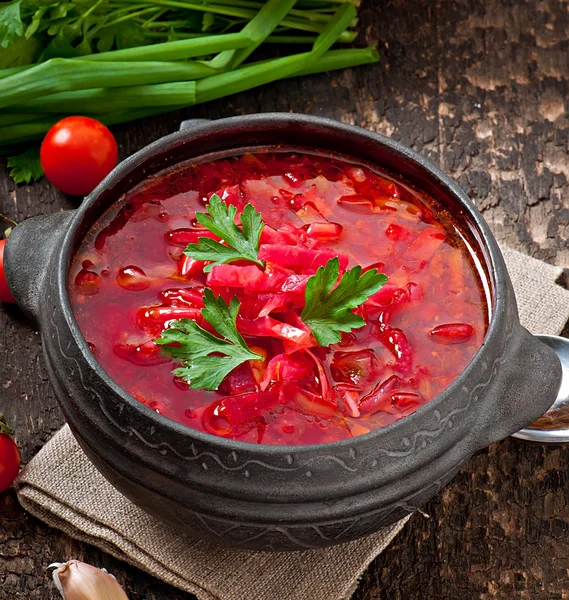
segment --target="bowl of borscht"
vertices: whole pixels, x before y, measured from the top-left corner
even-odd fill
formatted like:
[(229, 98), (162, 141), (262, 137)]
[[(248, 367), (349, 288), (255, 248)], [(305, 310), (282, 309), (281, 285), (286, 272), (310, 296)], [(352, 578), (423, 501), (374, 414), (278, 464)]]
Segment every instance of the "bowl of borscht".
[(207, 122), (186, 122), (179, 132), (156, 141), (118, 165), (77, 210), (30, 219), (13, 230), (5, 249), (5, 270), (14, 299), (39, 322), (50, 377), (69, 426), (89, 458), (117, 489), (151, 514), (202, 540), (256, 550), (303, 550), (341, 543), (369, 534), (408, 515), (436, 494), (474, 452), (527, 426), (550, 408), (560, 384), (561, 368), (555, 353), (520, 326), (512, 286), (496, 241), (471, 201), (445, 174), (417, 153), (376, 133), (322, 118), (292, 114), (259, 114)]

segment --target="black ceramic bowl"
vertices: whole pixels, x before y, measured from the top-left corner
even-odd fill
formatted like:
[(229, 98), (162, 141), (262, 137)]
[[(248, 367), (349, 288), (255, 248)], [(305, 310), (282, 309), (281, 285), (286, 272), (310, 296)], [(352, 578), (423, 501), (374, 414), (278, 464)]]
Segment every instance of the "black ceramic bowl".
[[(5, 267), (10, 287), (17, 302), (39, 322), (50, 377), (70, 428), (89, 457), (116, 488), (150, 513), (199, 538), (223, 544), (255, 549), (295, 550), (333, 545), (369, 534), (404, 517), (428, 501), (451, 479), (466, 459), (476, 451), (524, 427), (545, 412), (554, 400), (561, 380), (561, 368), (555, 353), (520, 326), (514, 294), (502, 256), (487, 225), (464, 193), (444, 174), (415, 152), (377, 134), (321, 118), (289, 114), (261, 114), (196, 124), (155, 142), (120, 164), (76, 210), (30, 219), (14, 229), (5, 248)], [(144, 178), (182, 161), (221, 151), (236, 151), (274, 144), (343, 155), (394, 174), (432, 196), (451, 211), (472, 244), (489, 280), (492, 314), (485, 341), (470, 365), (445, 391), (415, 413), (387, 427), (356, 438), (322, 445), (287, 447), (245, 444), (197, 432), (160, 416), (130, 396), (107, 376), (91, 353), (74, 319), (67, 292), (67, 273), (74, 251), (90, 227), (113, 202)]]

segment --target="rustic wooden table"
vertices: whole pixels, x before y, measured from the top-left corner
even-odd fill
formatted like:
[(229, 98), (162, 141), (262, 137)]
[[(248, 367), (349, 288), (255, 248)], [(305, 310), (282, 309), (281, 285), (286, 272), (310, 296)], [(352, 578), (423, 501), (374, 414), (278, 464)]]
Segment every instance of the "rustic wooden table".
[[(367, 0), (362, 11), (360, 40), (378, 44), (383, 58), (378, 65), (277, 83), (194, 109), (116, 128), (122, 156), (127, 156), (158, 137), (175, 130), (182, 117), (222, 117), (261, 111), (293, 111), (327, 116), (372, 129), (402, 141), (434, 161), (458, 181), (476, 203), (501, 240), (534, 256), (569, 267), (569, 1), (557, 0)], [(355, 600), (390, 599), (420, 600), (514, 598), (551, 600), (569, 598), (569, 447), (532, 444), (510, 439), (472, 457), (452, 483), (426, 507), (424, 516), (417, 513), (392, 545), (370, 567), (354, 596)], [(193, 597), (166, 585), (144, 573), (43, 525), (22, 511), (12, 491), (0, 496), (0, 600), (45, 600), (59, 598), (44, 572), (48, 563), (73, 556), (107, 568), (126, 586), (132, 599), (189, 600)], [(42, 362), (40, 336), (16, 308), (0, 307), (0, 409), (16, 429), (24, 462), (29, 461), (63, 422)], [(10, 182), (3, 162), (0, 167), (0, 212), (17, 220), (74, 207), (74, 202), (55, 191), (46, 181), (19, 188)]]

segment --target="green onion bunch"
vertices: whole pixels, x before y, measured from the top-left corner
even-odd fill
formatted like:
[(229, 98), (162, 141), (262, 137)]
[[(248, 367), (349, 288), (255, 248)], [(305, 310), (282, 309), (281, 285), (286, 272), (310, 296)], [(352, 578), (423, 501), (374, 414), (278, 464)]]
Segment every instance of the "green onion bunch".
[[(13, 0), (0, 4), (0, 149), (3, 153), (21, 143), (41, 138), (55, 122), (72, 113), (91, 116), (109, 125), (155, 115), (222, 97), (285, 78), (354, 66), (378, 61), (376, 48), (331, 48), (338, 43), (349, 43), (354, 40), (359, 0), (191, 0)], [(279, 44), (279, 57), (267, 58), (273, 44)], [(269, 45), (261, 57), (252, 54), (262, 45)]]

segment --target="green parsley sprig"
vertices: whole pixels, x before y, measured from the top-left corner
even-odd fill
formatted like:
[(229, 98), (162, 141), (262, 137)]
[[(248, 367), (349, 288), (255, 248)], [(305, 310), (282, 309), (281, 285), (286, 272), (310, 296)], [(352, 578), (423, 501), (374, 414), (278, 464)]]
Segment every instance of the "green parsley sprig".
[[(188, 382), (193, 389), (215, 390), (232, 370), (248, 360), (258, 360), (263, 358), (251, 351), (237, 329), (236, 321), (240, 306), (238, 298), (234, 296), (229, 304), (220, 296), (216, 297), (210, 288), (204, 290), (204, 307), (200, 313), (220, 337), (212, 334), (188, 318), (172, 322), (155, 342), (162, 346), (175, 358), (180, 359), (182, 366), (172, 372)], [(364, 318), (352, 312), (385, 284), (387, 277), (373, 269), (362, 274), (362, 266), (355, 266), (340, 277), (339, 259), (335, 256), (306, 281), (305, 307), (300, 317), (311, 330), (317, 343), (325, 347), (341, 341), (341, 333), (365, 326)], [(196, 217), (201, 224), (225, 241), (226, 245), (210, 238), (199, 238), (198, 243), (188, 245), (184, 253), (197, 260), (211, 261), (203, 270), (209, 272), (214, 266), (239, 260), (247, 260), (264, 267), (264, 263), (258, 259), (259, 240), (264, 224), (261, 216), (250, 203), (240, 216), (242, 230), (234, 223), (238, 212), (234, 205), (227, 205), (216, 195), (212, 195), (206, 208), (209, 214), (197, 213)]]
[(216, 390), (227, 375), (238, 366), (248, 360), (259, 360), (263, 358), (249, 349), (245, 341), (237, 330), (236, 321), (240, 306), (239, 300), (235, 296), (228, 305), (221, 296), (216, 297), (212, 290), (206, 288), (204, 292), (204, 307), (201, 312), (203, 317), (216, 331), (221, 337), (217, 337), (204, 329), (191, 319), (182, 319), (172, 322), (169, 327), (162, 332), (162, 336), (154, 341), (160, 345), (174, 357), (181, 360), (182, 366), (173, 371), (174, 375), (182, 378), (194, 389)]
[(189, 244), (184, 253), (194, 259), (212, 262), (204, 268), (204, 272), (210, 272), (214, 266), (241, 260), (248, 260), (264, 268), (264, 264), (258, 257), (260, 235), (264, 226), (261, 214), (250, 204), (246, 205), (240, 217), (242, 230), (235, 223), (237, 208), (233, 205), (226, 205), (217, 194), (213, 194), (206, 207), (209, 214), (201, 213), (196, 213), (196, 218), (200, 224), (225, 241), (226, 245), (210, 238), (203, 237), (198, 239), (198, 244)]
[(39, 152), (39, 147), (32, 147), (17, 155), (12, 156), (8, 158), (8, 166), (10, 169), (10, 175), (16, 184), (25, 183), (27, 184), (33, 181), (40, 179), (44, 173), (40, 163)]
[(358, 265), (344, 273), (338, 284), (339, 270), (339, 259), (335, 257), (327, 262), (326, 266), (318, 269), (315, 275), (308, 279), (305, 294), (306, 305), (300, 317), (311, 329), (316, 340), (322, 347), (341, 342), (341, 332), (347, 332), (364, 326), (365, 322), (362, 317), (351, 312), (355, 308), (361, 305), (372, 295), (381, 289), (387, 280), (387, 276), (378, 273), (376, 269), (372, 269), (362, 274), (362, 267)]

